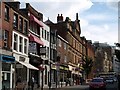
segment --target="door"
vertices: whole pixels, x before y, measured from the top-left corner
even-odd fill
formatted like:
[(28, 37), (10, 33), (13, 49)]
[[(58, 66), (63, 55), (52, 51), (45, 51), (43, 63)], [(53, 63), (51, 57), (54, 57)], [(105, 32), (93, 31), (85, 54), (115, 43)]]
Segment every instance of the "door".
[(9, 90), (10, 88), (10, 72), (2, 72), (2, 88), (3, 90), (7, 90), (8, 89)]

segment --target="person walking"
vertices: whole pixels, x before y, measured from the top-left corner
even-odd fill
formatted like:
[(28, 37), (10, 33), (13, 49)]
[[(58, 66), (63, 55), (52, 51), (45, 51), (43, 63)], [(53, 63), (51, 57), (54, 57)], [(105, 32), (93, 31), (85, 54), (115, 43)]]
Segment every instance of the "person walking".
[(31, 79), (32, 80), (31, 84), (32, 90), (34, 90), (34, 86), (35, 80), (33, 75)]
[[(28, 83), (29, 88), (28, 86), (28, 90), (33, 90), (34, 90), (34, 86), (35, 80), (33, 74)], [(30, 88), (31, 86), (31, 89)]]

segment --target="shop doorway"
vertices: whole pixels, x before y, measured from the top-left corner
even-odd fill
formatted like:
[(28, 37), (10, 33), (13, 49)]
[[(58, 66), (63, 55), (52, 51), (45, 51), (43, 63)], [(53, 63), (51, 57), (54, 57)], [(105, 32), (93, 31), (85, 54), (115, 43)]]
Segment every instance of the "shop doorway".
[(10, 72), (8, 71), (2, 71), (2, 90), (10, 90)]

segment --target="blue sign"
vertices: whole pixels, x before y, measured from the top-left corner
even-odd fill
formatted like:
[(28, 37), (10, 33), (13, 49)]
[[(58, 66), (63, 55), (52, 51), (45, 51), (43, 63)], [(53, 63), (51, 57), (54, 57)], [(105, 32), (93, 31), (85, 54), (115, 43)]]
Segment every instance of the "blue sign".
[(7, 55), (0, 55), (0, 60), (6, 62), (14, 62), (15, 61), (15, 57)]

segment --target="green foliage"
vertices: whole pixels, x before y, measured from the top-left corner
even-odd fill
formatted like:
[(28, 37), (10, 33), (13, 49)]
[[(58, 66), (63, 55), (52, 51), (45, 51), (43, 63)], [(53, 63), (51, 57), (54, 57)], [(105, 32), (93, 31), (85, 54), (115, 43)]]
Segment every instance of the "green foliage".
[(93, 61), (92, 58), (86, 57), (81, 60), (83, 60), (83, 64), (82, 65), (83, 69), (86, 74), (86, 75), (88, 79), (88, 76), (91, 71), (93, 65)]

